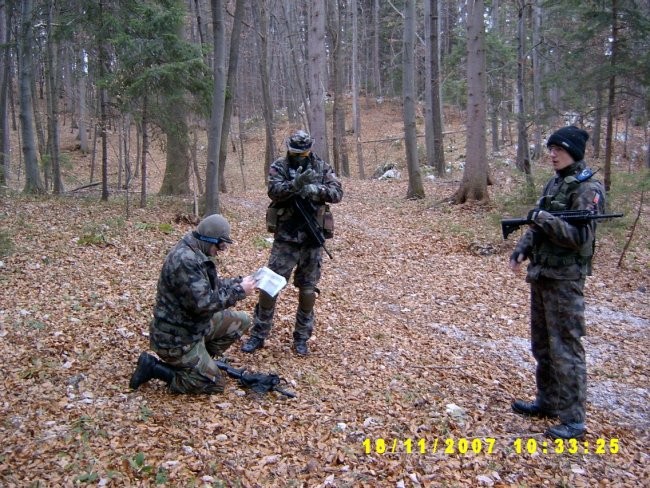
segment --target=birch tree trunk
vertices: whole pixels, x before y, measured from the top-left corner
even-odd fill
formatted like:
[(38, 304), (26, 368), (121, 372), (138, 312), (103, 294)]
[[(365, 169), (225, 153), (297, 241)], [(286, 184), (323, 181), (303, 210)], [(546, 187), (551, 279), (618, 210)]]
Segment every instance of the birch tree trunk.
[(415, 96), (416, 98), (415, 83), (415, 0), (407, 0), (405, 7), (404, 37), (403, 44), (403, 112), (406, 156), (409, 179), (407, 194), (407, 199), (420, 199), (425, 197), (418, 158), (416, 125)]

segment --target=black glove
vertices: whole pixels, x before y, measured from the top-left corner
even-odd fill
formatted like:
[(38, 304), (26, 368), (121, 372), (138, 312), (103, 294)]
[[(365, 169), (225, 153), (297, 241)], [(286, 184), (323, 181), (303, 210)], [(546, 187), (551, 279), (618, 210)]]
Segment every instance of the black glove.
[(318, 199), (320, 192), (320, 186), (312, 183), (303, 186), (299, 193), (302, 198), (316, 200), (314, 199)]
[(315, 171), (310, 168), (304, 171), (299, 167), (296, 172), (293, 182), (293, 186), (294, 190), (298, 192), (307, 184), (311, 183), (314, 179), (316, 175)]

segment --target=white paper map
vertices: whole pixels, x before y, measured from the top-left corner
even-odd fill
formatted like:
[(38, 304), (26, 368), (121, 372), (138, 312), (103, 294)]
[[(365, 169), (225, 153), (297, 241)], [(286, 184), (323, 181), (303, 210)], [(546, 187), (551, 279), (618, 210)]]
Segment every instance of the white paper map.
[(256, 287), (268, 293), (271, 297), (275, 297), (281, 289), (285, 287), (287, 283), (286, 279), (282, 276), (274, 272), (267, 267), (262, 267), (255, 273), (254, 277), (257, 283)]

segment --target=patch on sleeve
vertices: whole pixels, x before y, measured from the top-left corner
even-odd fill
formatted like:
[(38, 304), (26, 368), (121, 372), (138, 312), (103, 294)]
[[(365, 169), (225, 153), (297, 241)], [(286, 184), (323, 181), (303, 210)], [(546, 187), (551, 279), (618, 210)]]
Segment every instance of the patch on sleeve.
[(270, 167), (269, 171), (269, 175), (272, 176), (274, 176), (278, 174), (278, 172), (274, 167)]

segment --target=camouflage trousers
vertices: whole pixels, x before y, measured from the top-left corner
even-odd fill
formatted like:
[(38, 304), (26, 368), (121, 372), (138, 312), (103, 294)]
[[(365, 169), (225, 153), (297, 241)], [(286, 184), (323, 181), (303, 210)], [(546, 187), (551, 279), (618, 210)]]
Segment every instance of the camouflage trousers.
[(584, 424), (586, 412), (586, 365), (585, 352), (580, 339), (585, 335), (584, 308), (584, 279), (576, 280), (555, 280), (542, 278), (531, 283), (531, 346), (533, 355), (537, 362), (536, 374), (537, 394), (536, 402), (544, 409), (557, 413), (562, 423), (571, 424)]
[(224, 373), (219, 369), (213, 359), (222, 356), (225, 351), (248, 330), (251, 324), (250, 318), (246, 312), (225, 310), (213, 315), (208, 333), (198, 342), (182, 347), (168, 349), (158, 348), (152, 342), (151, 347), (165, 363), (177, 370), (175, 375), (169, 386), (170, 391), (174, 393), (195, 394), (207, 394), (220, 393), (224, 391), (225, 383)]
[[(288, 280), (295, 268), (293, 283), (299, 290), (299, 301), (297, 309), (293, 336), (295, 340), (306, 340), (311, 337), (314, 326), (314, 304), (317, 291), (317, 285), (321, 276), (322, 254), (322, 248), (275, 240), (270, 255), (268, 267)], [(259, 299), (255, 308), (251, 335), (263, 339), (267, 338), (273, 325), (273, 320), (277, 298), (260, 291)]]

